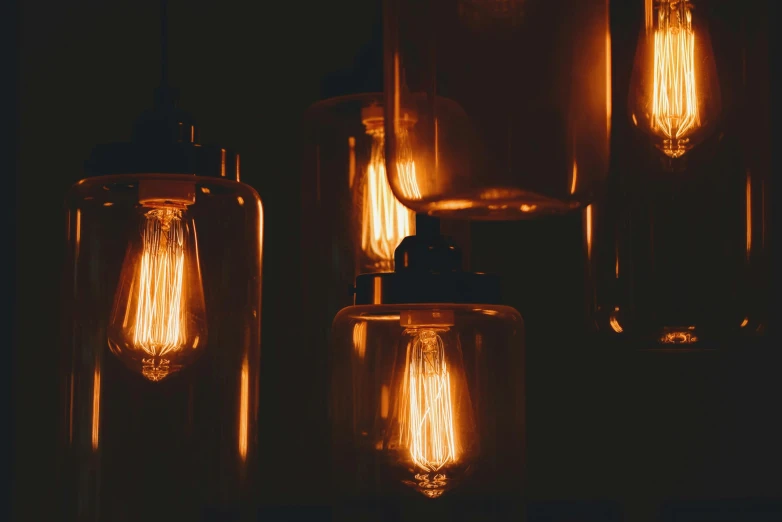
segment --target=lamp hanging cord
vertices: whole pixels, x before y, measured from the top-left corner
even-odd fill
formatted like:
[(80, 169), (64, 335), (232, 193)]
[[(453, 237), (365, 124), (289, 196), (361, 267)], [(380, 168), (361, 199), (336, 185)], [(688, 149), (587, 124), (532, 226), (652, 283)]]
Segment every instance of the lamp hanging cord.
[(160, 87), (162, 89), (169, 89), (168, 78), (168, 0), (161, 0), (160, 5), (161, 42), (161, 64)]

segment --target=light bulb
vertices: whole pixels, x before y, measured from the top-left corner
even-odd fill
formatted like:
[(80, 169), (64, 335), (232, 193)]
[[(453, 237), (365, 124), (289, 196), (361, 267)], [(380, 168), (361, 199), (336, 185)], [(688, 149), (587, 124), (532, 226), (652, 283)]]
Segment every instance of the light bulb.
[(407, 326), (403, 334), (405, 349), (405, 373), (397, 385), (396, 404), (397, 429), (390, 432), (389, 448), (396, 451), (398, 462), (406, 468), (401, 481), (432, 499), (457, 485), (469, 472), (477, 451), (478, 441), (475, 429), (458, 338), (451, 330), (453, 314), (421, 310), (401, 314), (402, 323)]
[[(371, 264), (368, 268), (385, 271), (394, 270), (394, 252), (402, 239), (415, 233), (415, 224), (414, 213), (399, 202), (394, 195), (387, 179), (385, 164), (385, 145), (382, 108), (375, 104), (362, 110), (362, 120), (371, 139), (370, 157), (366, 167), (364, 183), (360, 186), (361, 210), (361, 248), (368, 258)], [(415, 181), (415, 166), (408, 146), (405, 154), (398, 159), (399, 169), (411, 171), (411, 180)]]
[(122, 268), (109, 323), (109, 345), (112, 352), (127, 366), (152, 381), (159, 381), (190, 363), (203, 351), (207, 335), (204, 295), (197, 250), (195, 222), (188, 215), (187, 206), (195, 202), (194, 184), (190, 183), (145, 180), (139, 183), (140, 208), (139, 229), (130, 242)]
[(679, 158), (708, 136), (721, 110), (720, 91), (709, 33), (693, 2), (673, 0), (645, 0), (645, 24), (638, 44), (630, 90), (629, 111), (633, 124), (652, 136), (655, 146), (670, 158)]

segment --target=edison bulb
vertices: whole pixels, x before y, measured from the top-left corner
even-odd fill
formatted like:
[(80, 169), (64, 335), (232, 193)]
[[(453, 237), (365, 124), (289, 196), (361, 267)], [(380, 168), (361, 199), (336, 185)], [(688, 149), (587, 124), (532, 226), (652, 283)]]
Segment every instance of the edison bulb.
[(694, 2), (673, 0), (645, 0), (645, 23), (639, 40), (631, 83), (629, 107), (632, 123), (652, 137), (655, 146), (669, 158), (679, 158), (706, 138), (713, 129), (721, 108), (719, 83), (709, 34), (703, 19), (703, 13), (699, 13)]
[[(414, 213), (399, 202), (393, 193), (386, 176), (385, 159), (385, 145), (382, 107), (372, 105), (362, 110), (362, 121), (371, 140), (370, 156), (365, 171), (364, 182), (359, 186), (360, 210), (360, 234), (361, 248), (368, 259), (366, 269), (385, 271), (394, 270), (394, 252), (402, 239), (415, 233), (415, 222)], [(402, 170), (412, 171), (412, 180), (415, 181), (414, 172), (415, 166), (409, 148), (398, 160), (399, 166)]]
[(389, 441), (389, 448), (395, 450), (398, 462), (406, 469), (401, 481), (430, 498), (435, 498), (459, 484), (468, 473), (477, 453), (478, 443), (462, 358), (457, 337), (451, 330), (447, 319), (453, 315), (437, 312), (417, 311), (401, 314), (402, 323), (407, 323), (403, 335), (404, 342), (405, 372), (397, 386), (396, 403), (396, 431), (391, 431), (393, 440)]
[(127, 366), (152, 381), (159, 381), (181, 369), (193, 361), (204, 349), (207, 334), (204, 296), (198, 256), (195, 222), (188, 215), (188, 205), (195, 202), (194, 185), (179, 182), (141, 181), (139, 186), (140, 202), (138, 221), (140, 226), (130, 241), (122, 268), (109, 323), (109, 345), (112, 352)]

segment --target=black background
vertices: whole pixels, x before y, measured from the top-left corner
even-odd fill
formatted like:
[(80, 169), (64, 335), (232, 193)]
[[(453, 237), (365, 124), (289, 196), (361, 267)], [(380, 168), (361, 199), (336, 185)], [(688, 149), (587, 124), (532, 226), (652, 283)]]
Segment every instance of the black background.
[[(780, 520), (779, 501), (782, 496), (781, 358), (774, 340), (764, 349), (679, 353), (658, 353), (605, 349), (576, 334), (582, 295), (579, 217), (534, 222), (473, 226), (473, 269), (500, 269), (531, 330), (527, 350), (529, 493), (537, 520), (744, 520)], [(295, 312), (301, 254), (298, 241), (302, 112), (313, 102), (329, 96), (380, 89), (382, 64), (380, 2), (345, 0), (338, 2), (170, 1), (170, 79), (181, 90), (180, 103), (200, 124), (202, 142), (229, 146), (242, 152), (242, 181), (258, 189), (265, 206), (264, 282), (261, 407), (263, 484), (261, 499), (271, 518), (321, 516), (327, 476), (305, 448), (312, 439), (326, 440), (320, 426), (297, 414), (295, 405), (321, 400), (314, 396), (325, 356), (290, 342), (292, 329), (305, 326)], [(150, 105), (159, 74), (159, 8), (157, 2), (99, 1), (58, 2), (28, 0), (5, 16), (10, 78), (17, 69), (17, 89), (10, 83), (7, 171), (4, 181), (8, 217), (3, 238), (16, 246), (2, 250), (11, 270), (7, 290), (13, 339), (4, 367), (12, 388), (10, 435), (13, 520), (57, 521), (50, 498), (55, 485), (59, 292), (65, 226), (61, 203), (68, 188), (83, 176), (83, 163), (95, 143), (129, 140), (133, 120)], [(627, 80), (636, 34), (638, 2), (614, 2), (612, 17), (615, 86)], [(544, 335), (557, 313), (571, 335)]]

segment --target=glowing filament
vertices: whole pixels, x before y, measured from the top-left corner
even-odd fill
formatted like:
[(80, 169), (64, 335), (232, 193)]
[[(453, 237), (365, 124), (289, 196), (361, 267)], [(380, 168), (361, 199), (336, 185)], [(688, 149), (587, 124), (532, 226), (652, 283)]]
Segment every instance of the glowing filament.
[[(377, 268), (388, 270), (393, 268), (394, 251), (403, 238), (413, 233), (413, 214), (396, 199), (387, 180), (385, 167), (383, 131), (381, 127), (367, 130), (372, 137), (372, 145), (363, 193), (361, 228), (361, 249), (374, 261)], [(414, 173), (414, 166), (411, 161), (410, 167)]]
[(695, 78), (695, 40), (692, 25), (692, 14), (689, 3), (682, 1), (665, 2), (659, 9), (658, 18), (659, 27), (654, 34), (654, 77), (652, 111), (653, 127), (665, 137), (663, 152), (672, 158), (681, 157), (688, 149), (689, 135), (701, 125), (698, 110), (698, 97)]
[(454, 421), (451, 395), (450, 376), (446, 364), (443, 340), (434, 330), (423, 330), (413, 342), (408, 354), (408, 362), (404, 388), (407, 392), (406, 411), (402, 418), (407, 427), (400, 432), (403, 442), (409, 449), (412, 461), (425, 472), (436, 472), (450, 462), (455, 462), (457, 457), (454, 430)]
[(184, 295), (184, 263), (185, 259), (184, 238), (184, 228), (181, 209), (152, 209), (146, 215), (145, 227), (142, 232), (143, 251), (139, 265), (135, 322), (133, 332), (133, 341), (134, 345), (153, 357), (161, 357), (182, 347), (186, 341)]

